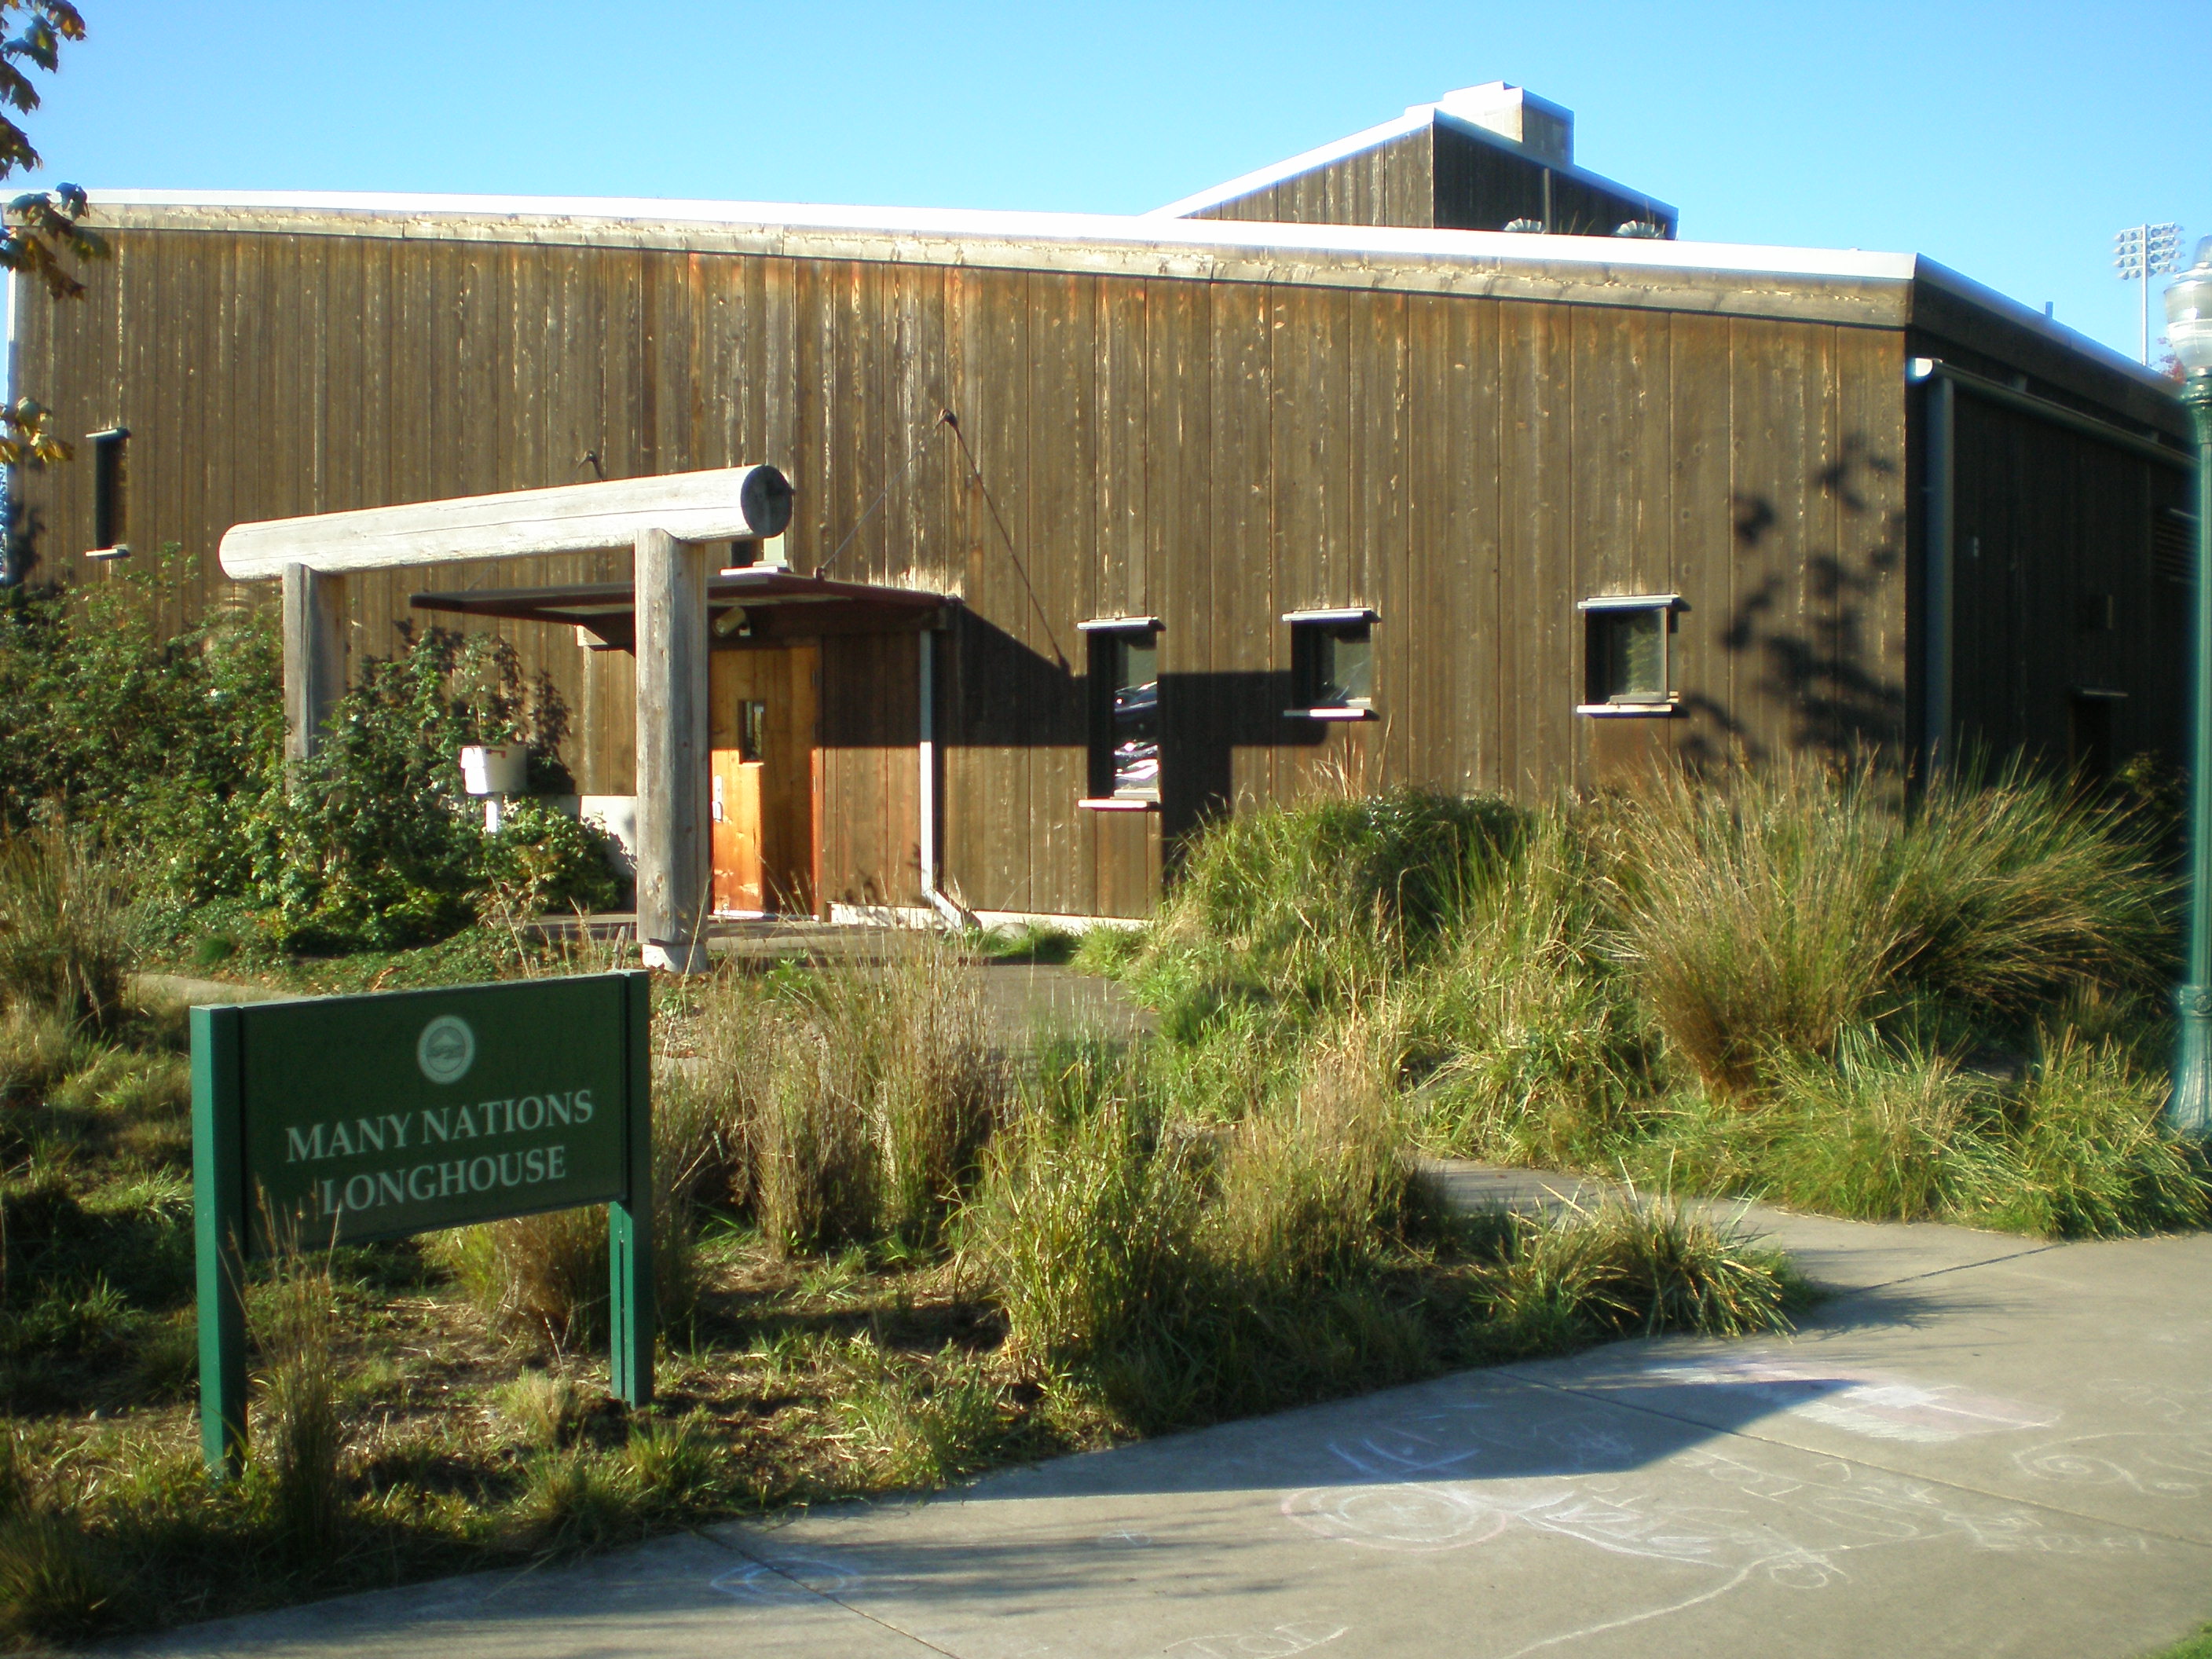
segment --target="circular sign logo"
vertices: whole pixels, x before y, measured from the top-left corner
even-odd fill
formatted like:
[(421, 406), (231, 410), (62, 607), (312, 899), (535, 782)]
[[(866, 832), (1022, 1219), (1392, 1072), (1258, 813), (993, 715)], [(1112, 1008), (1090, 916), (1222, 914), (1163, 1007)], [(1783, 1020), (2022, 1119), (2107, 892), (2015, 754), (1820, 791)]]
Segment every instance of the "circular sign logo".
[(476, 1040), (471, 1028), (458, 1016), (447, 1015), (433, 1019), (422, 1030), (416, 1046), (416, 1061), (426, 1078), (436, 1084), (450, 1084), (459, 1080), (471, 1066), (476, 1053)]

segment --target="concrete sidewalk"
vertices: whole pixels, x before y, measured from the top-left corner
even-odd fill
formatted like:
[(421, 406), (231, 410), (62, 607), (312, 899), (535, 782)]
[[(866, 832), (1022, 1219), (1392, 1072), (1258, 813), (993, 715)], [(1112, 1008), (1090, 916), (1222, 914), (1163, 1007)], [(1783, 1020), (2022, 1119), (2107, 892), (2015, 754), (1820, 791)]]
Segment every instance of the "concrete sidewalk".
[[(1969, 1655), (2125, 1659), (2178, 1638), (2212, 1613), (2212, 1236), (2064, 1246), (1942, 1227), (1868, 1226), (1752, 1210), (1745, 1217), (1838, 1291), (1791, 1340), (1626, 1341), (1569, 1359), (1505, 1367), (994, 1476), (927, 1502), (822, 1510), (781, 1525), (730, 1525), (558, 1571), (475, 1576), (174, 1633), (136, 1650), (177, 1655), (757, 1656), (761, 1659), (1017, 1659), (1017, 1656), (1465, 1656), (1469, 1659)], [(1535, 1178), (1457, 1167), (1450, 1176), (1465, 1198), (1542, 1199)]]

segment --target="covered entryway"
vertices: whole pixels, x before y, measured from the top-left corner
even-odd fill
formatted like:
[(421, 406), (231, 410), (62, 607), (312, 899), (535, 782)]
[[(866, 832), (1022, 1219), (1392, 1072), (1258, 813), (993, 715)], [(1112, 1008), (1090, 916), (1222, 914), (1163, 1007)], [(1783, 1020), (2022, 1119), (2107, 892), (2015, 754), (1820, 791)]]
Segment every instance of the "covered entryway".
[[(828, 580), (769, 565), (726, 568), (707, 579), (708, 660), (706, 713), (711, 913), (720, 916), (823, 911), (823, 643), (865, 645), (854, 636), (915, 635), (939, 626), (947, 601), (935, 593)], [(631, 583), (600, 582), (526, 588), (422, 592), (410, 596), (412, 607), (434, 613), (509, 618), (576, 627), (593, 649), (635, 650), (635, 599)], [(870, 678), (844, 700), (902, 705), (916, 695), (913, 668), (872, 684), (880, 653), (845, 648), (837, 659)]]

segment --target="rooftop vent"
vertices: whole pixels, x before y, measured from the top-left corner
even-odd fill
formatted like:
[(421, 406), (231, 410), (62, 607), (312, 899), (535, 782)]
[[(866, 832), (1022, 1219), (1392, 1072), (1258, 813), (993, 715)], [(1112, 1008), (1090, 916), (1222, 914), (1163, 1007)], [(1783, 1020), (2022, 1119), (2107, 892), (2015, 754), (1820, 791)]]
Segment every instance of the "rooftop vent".
[(1434, 106), (1441, 112), (1484, 128), (1516, 143), (1539, 159), (1558, 167), (1571, 167), (1573, 118), (1571, 111), (1502, 81), (1446, 93)]

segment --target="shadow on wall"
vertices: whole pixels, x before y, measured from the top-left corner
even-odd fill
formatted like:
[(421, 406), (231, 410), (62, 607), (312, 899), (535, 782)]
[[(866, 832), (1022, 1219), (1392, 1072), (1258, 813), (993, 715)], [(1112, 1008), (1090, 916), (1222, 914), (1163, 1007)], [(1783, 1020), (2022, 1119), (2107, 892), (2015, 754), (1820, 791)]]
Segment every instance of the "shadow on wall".
[[(1838, 460), (1816, 475), (1820, 495), (1836, 504), (1841, 520), (1841, 545), (1804, 554), (1803, 614), (1790, 614), (1797, 584), (1792, 574), (1769, 571), (1740, 592), (1720, 641), (1723, 651), (1750, 667), (1749, 689), (1761, 700), (1790, 711), (1787, 742), (1791, 749), (1841, 755), (1899, 748), (1906, 739), (1906, 687), (1881, 659), (1875, 638), (1884, 620), (1877, 609), (1904, 567), (1906, 520), (1904, 509), (1884, 507), (1874, 498), (1900, 470), (1895, 459), (1871, 453), (1863, 435), (1846, 437)], [(1719, 698), (1693, 694), (1685, 698), (1686, 709), (1700, 718), (1680, 752), (1693, 763), (1765, 757), (1765, 750), (1748, 725)], [(1779, 517), (1775, 503), (1761, 495), (1738, 493), (1734, 499), (1734, 534), (1739, 560), (1765, 559)]]
[[(1285, 670), (1209, 673), (1164, 673), (1159, 677), (1163, 766), (1162, 831), (1172, 843), (1229, 809), (1234, 794), (1233, 757), (1236, 750), (1312, 749), (1326, 742), (1327, 732), (1314, 722), (1284, 720), (1292, 696), (1291, 677)], [(949, 662), (945, 740), (947, 747), (1022, 749), (1060, 748), (1087, 753), (1091, 738), (1091, 685), (1088, 674), (1046, 656), (963, 607), (957, 611)]]

